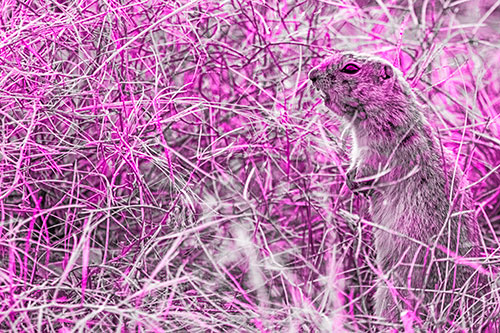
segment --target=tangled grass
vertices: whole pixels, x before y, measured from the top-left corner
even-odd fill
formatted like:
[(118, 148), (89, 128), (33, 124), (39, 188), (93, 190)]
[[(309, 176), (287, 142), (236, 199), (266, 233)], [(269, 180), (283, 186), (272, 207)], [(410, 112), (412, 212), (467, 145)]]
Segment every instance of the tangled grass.
[(199, 1), (5, 0), (0, 4), (0, 210), (0, 329), (16, 332), (223, 332), (294, 332), (369, 331), (381, 322), (372, 316), (371, 298), (376, 276), (366, 203), (346, 190), (345, 181), (349, 140), (309, 87), (306, 72), (334, 48), (377, 53), (394, 62), (405, 74), (424, 104), (428, 105), (428, 116), (469, 177), (476, 204), (475, 211), (484, 228), (484, 246), (490, 249), (489, 263), (498, 264), (500, 216), (500, 19), (500, 2), (400, 1), (262, 1), (252, 0)]

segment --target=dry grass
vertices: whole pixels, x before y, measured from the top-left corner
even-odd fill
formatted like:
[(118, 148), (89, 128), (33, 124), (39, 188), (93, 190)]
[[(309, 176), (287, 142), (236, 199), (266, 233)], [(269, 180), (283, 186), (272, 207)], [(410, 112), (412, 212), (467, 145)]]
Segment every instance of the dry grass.
[(22, 2), (7, 0), (0, 4), (0, 199), (0, 329), (16, 332), (183, 332), (323, 332), (344, 330), (369, 331), (378, 321), (371, 316), (371, 297), (376, 276), (370, 240), (370, 225), (364, 201), (351, 195), (344, 184), (348, 140), (341, 135), (338, 125), (309, 88), (306, 72), (333, 48), (374, 52), (396, 62), (430, 106), (429, 117), (440, 131), (444, 144), (454, 150), (471, 180), (476, 212), (484, 228), (485, 245), (496, 250), (487, 260), (499, 263), (500, 193), (500, 99), (499, 2), (400, 1), (388, 2), (364, 0), (359, 3), (327, 1), (114, 1), (38, 0)]

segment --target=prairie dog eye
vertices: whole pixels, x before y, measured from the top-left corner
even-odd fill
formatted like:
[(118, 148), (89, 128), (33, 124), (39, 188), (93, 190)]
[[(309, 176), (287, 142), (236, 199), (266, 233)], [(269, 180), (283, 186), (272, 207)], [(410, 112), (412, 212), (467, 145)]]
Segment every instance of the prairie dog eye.
[(341, 72), (348, 74), (353, 74), (357, 73), (360, 69), (357, 65), (350, 63), (346, 65), (341, 69)]

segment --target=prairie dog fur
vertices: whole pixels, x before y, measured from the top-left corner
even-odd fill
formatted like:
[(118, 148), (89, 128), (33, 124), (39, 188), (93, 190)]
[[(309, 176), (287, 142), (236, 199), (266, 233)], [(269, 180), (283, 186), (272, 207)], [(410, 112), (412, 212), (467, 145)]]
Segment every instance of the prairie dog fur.
[(401, 72), (384, 59), (370, 55), (353, 52), (337, 52), (309, 73), (309, 78), (322, 93), (325, 106), (350, 125), (353, 147), (350, 153), (351, 164), (347, 174), (347, 185), (353, 192), (363, 194), (370, 199), (370, 211), (373, 222), (380, 227), (374, 230), (374, 241), (377, 265), (383, 274), (378, 283), (374, 299), (375, 315), (392, 322), (398, 322), (402, 313), (411, 312), (424, 327), (452, 327), (462, 329), (476, 328), (488, 311), (479, 310), (489, 290), (487, 286), (488, 272), (476, 262), (481, 255), (479, 226), (473, 215), (471, 196), (466, 188), (467, 182), (460, 170), (455, 168), (453, 156), (441, 146), (426, 119), (423, 110)]

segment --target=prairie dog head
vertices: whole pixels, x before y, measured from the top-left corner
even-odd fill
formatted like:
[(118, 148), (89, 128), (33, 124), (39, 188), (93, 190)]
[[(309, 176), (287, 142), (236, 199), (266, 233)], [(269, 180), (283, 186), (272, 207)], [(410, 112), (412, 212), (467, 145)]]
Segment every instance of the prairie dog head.
[(366, 54), (351, 52), (338, 52), (324, 61), (309, 72), (309, 78), (315, 87), (322, 92), (325, 105), (334, 112), (346, 120), (372, 127), (377, 128), (385, 121), (394, 121), (399, 124), (398, 119), (402, 120), (407, 112), (409, 104), (413, 104), (415, 98), (408, 84), (404, 79), (402, 73), (387, 61), (381, 58)]

